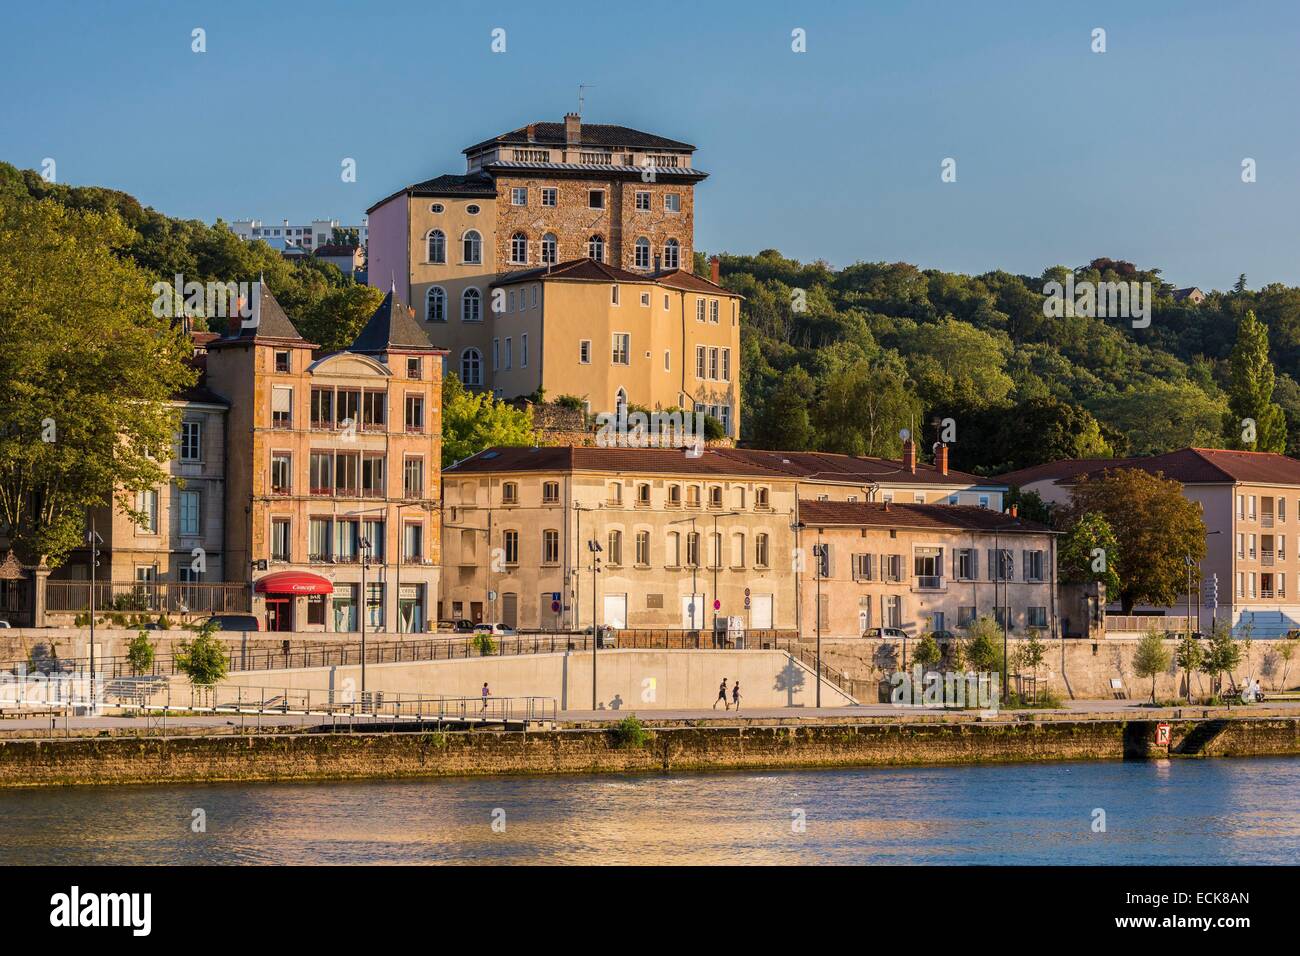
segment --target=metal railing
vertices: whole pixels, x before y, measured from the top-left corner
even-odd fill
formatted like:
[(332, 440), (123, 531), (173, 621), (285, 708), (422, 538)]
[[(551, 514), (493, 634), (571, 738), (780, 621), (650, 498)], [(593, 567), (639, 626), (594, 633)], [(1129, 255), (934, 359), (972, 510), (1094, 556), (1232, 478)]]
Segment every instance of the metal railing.
[(554, 697), (450, 697), (376, 691), (363, 695), (347, 689), (299, 689), (270, 686), (247, 687), (242, 685), (180, 686), (150, 678), (125, 678), (107, 682), (104, 687), (104, 704), (141, 710), (167, 712), (348, 717), (360, 716), (373, 720), (518, 724), (555, 723), (559, 707)]
[[(248, 613), (251, 607), (251, 586), (246, 583), (152, 583), (107, 581), (95, 583), (95, 609), (97, 614), (128, 613)], [(85, 612), (90, 610), (91, 584), (87, 581), (47, 581), (46, 586), (47, 610), (53, 612)]]

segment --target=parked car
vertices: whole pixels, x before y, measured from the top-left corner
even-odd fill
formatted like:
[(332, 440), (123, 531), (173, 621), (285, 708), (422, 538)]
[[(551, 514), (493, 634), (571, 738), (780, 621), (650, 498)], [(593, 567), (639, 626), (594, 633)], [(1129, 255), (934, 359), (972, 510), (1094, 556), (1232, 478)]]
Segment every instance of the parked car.
[(956, 638), (953, 632), (946, 630), (938, 630), (931, 633), (936, 640), (942, 641), (946, 640), (950, 641)]
[(863, 637), (871, 639), (881, 639), (904, 640), (909, 636), (902, 629), (891, 627), (876, 627), (874, 628), (869, 628), (864, 632)]
[(473, 630), (475, 634), (484, 633), (494, 636), (513, 636), (517, 634), (516, 630), (503, 624), (497, 623), (482, 622), (474, 626)]
[(216, 621), (218, 631), (261, 631), (260, 620), (253, 614), (219, 614), (208, 617), (208, 621)]
[(462, 619), (451, 622), (452, 630), (457, 633), (473, 633), (475, 629), (475, 625), (471, 620), (465, 619)]

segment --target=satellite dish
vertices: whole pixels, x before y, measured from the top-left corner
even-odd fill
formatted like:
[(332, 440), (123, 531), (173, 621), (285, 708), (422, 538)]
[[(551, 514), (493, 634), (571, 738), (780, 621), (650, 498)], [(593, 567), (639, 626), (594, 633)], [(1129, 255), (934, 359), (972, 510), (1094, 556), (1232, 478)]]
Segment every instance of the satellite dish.
[(911, 432), (909, 428), (904, 428), (899, 431), (899, 436), (901, 440), (906, 441), (911, 438)]

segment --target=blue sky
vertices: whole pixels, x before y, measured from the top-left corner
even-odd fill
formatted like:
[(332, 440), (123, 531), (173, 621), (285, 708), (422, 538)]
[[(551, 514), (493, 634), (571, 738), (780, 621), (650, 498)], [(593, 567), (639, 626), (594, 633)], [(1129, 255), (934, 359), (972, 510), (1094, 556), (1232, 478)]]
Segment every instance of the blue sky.
[[(1078, 265), (1102, 254), (1160, 268), (1176, 284), (1225, 289), (1244, 271), (1252, 288), (1274, 281), (1300, 284), (1295, 212), (1300, 205), (1300, 125), (1294, 118), (1300, 68), (1300, 4), (1278, 2), (934, 3), (464, 3), (316, 0), (312, 3), (176, 2), (51, 3), (7, 5), (0, 40), (0, 159), (33, 169), (52, 156), (62, 182), (119, 187), (169, 215), (206, 219), (338, 217), (354, 224), (368, 205), (407, 183), (463, 168), (462, 147), (534, 120), (556, 120), (575, 107), (578, 83), (589, 83), (584, 119), (633, 126), (695, 143), (697, 164), (712, 174), (697, 190), (697, 246), (703, 250), (748, 253), (771, 247), (801, 259), (897, 261), (969, 273), (998, 268), (1035, 275), (1051, 263)], [(941, 183), (940, 164), (948, 156), (957, 161), (957, 182)], [(194, 27), (207, 30), (207, 53), (190, 52)], [(1090, 51), (1093, 28), (1106, 29), (1107, 53)], [(1241, 182), (1241, 161), (1256, 159), (1258, 182)], [(340, 181), (345, 156), (357, 161), (357, 183)], [(491, 52), (491, 30), (506, 29), (506, 53)], [(794, 28), (807, 30), (807, 53), (790, 50)]]

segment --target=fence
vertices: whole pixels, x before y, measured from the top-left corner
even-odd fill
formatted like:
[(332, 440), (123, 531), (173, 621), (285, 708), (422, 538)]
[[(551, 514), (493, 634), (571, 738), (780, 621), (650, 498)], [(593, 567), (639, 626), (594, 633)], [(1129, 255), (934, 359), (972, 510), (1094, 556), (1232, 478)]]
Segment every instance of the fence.
[[(94, 605), (97, 613), (140, 612), (185, 614), (206, 613), (249, 613), (251, 606), (251, 589), (248, 584), (230, 583), (151, 583), (109, 581), (94, 583)], [(90, 610), (91, 584), (87, 581), (47, 581), (46, 586), (47, 612), (86, 612)]]
[(1120, 632), (1127, 633), (1131, 632), (1144, 633), (1152, 628), (1159, 633), (1185, 633), (1187, 629), (1188, 616), (1134, 615), (1106, 615), (1105, 624), (1107, 633)]

